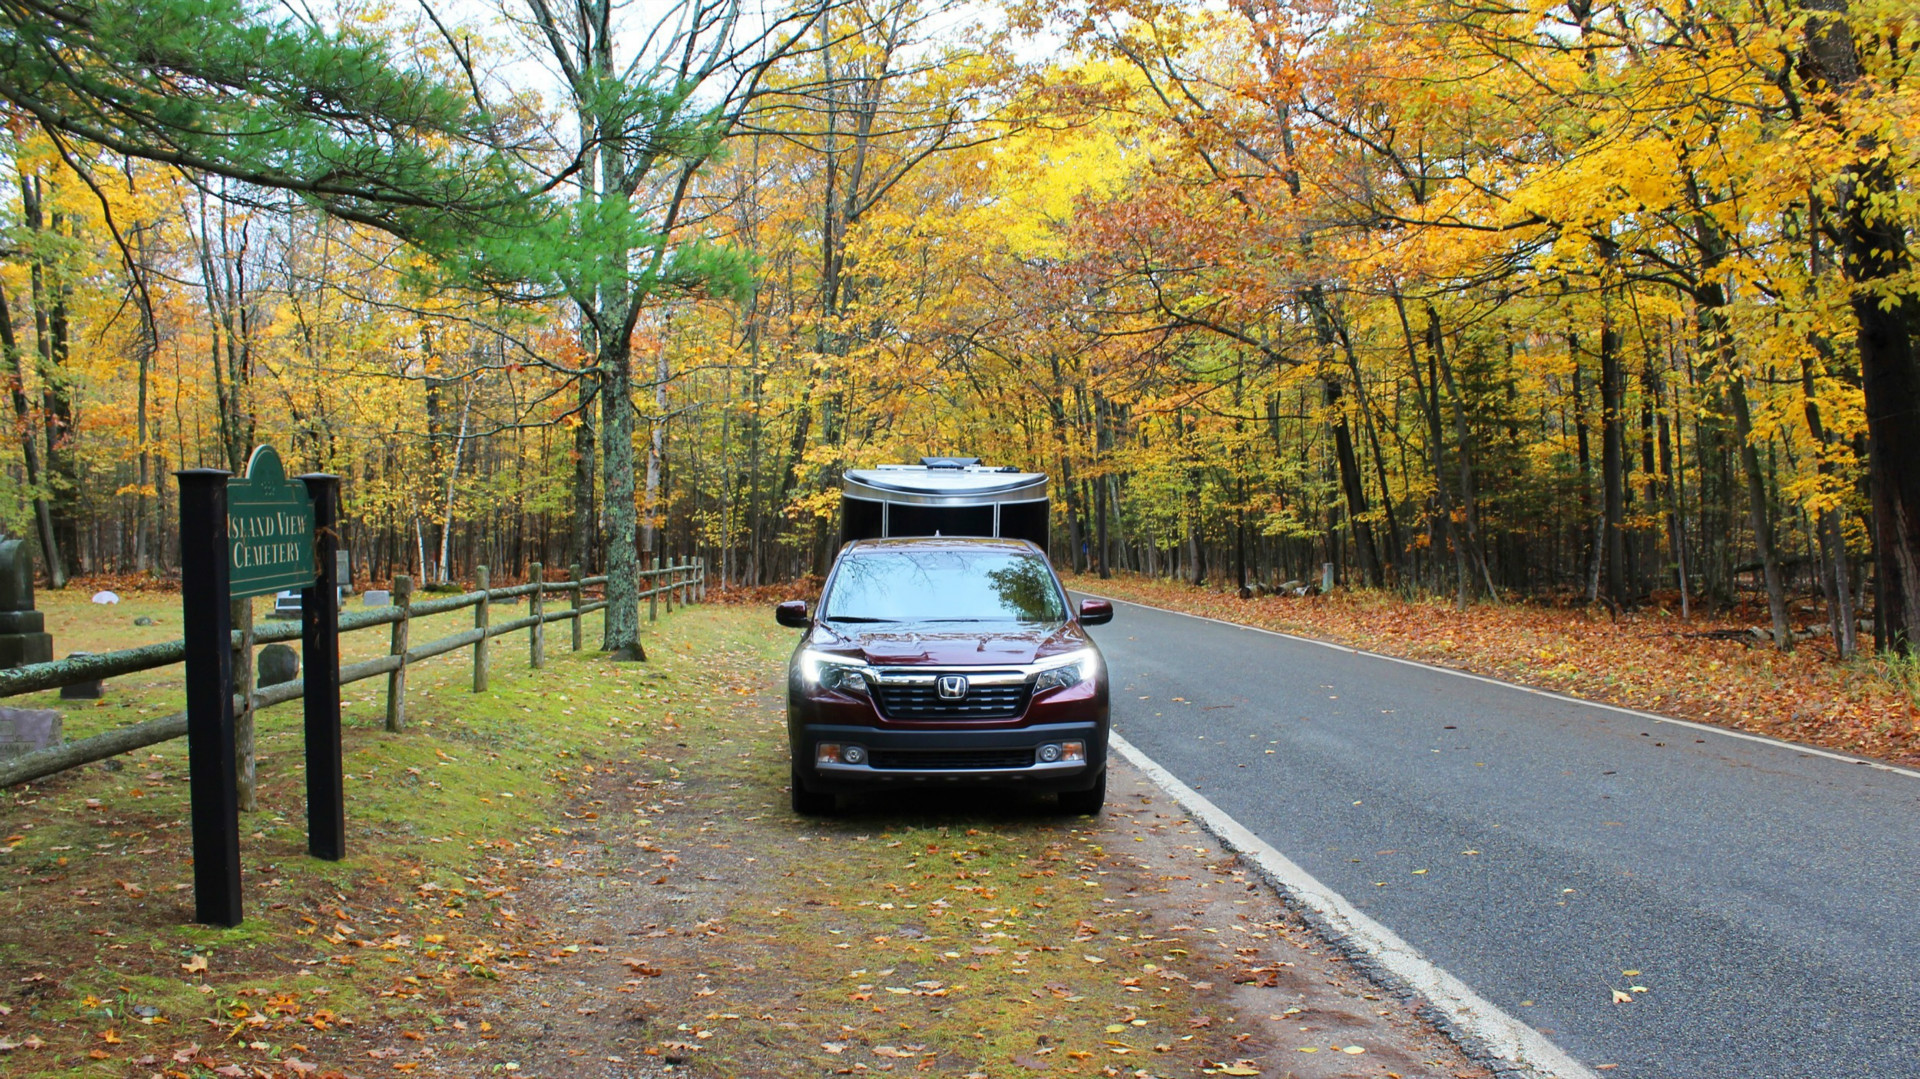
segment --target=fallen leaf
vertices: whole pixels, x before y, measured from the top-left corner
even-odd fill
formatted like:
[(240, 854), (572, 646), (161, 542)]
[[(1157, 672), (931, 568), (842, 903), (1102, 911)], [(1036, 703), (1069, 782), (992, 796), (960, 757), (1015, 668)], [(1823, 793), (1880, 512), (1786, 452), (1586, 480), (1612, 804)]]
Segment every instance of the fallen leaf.
[(1614, 990), (1611, 995), (1613, 1002), (1617, 1004), (1624, 1003), (1631, 1003), (1634, 998), (1630, 993)]
[(209, 968), (208, 960), (204, 956), (198, 955), (193, 955), (188, 962), (181, 964), (182, 969), (190, 973), (199, 973), (206, 972)]

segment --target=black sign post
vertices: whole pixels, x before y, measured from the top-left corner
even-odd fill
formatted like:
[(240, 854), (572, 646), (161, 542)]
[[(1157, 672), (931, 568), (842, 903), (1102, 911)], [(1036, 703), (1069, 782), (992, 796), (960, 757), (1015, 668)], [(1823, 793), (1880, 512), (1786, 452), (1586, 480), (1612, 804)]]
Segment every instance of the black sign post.
[(344, 803), (339, 686), (338, 612), (339, 606), (337, 509), (339, 477), (325, 474), (308, 474), (299, 477), (312, 501), (314, 517), (314, 556), (318, 576), (302, 593), (304, 701), (309, 847), (311, 856), (336, 862), (344, 857)]
[(182, 605), (185, 652), (191, 816), (196, 915), (198, 923), (230, 927), (242, 923), (234, 727), (227, 501), (228, 471), (212, 469), (194, 469), (176, 472), (180, 490)]
[[(306, 588), (305, 639), (309, 664), (322, 670), (317, 679), (331, 696), (331, 827), (311, 827), (314, 853), (338, 860), (342, 829), (338, 703), (337, 592), (333, 591), (334, 507), (338, 498), (332, 477), (322, 477), (327, 500), (324, 561), (316, 562), (315, 485), (290, 483), (276, 451), (260, 445), (251, 454), (245, 479), (233, 480), (225, 470), (195, 469), (176, 472), (180, 488), (180, 531), (196, 922), (233, 928), (242, 922), (230, 601), (291, 588)], [(313, 761), (315, 676), (307, 681), (309, 761)], [(315, 628), (315, 617), (323, 615), (325, 630)]]

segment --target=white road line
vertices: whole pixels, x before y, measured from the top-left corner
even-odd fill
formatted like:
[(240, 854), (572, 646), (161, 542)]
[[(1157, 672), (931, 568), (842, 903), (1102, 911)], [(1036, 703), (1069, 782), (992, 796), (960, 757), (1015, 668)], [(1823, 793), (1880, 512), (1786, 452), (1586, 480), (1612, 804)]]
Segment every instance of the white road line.
[(1248, 859), (1322, 931), (1364, 952), (1382, 972), (1428, 1002), (1460, 1038), (1475, 1049), (1522, 1068), (1537, 1079), (1598, 1079), (1597, 1074), (1578, 1062), (1536, 1030), (1503, 1011), (1431, 961), (1402, 938), (1363, 912), (1180, 780), (1118, 734), (1110, 734), (1110, 745), (1178, 802), (1190, 814), (1233, 851)]
[(1260, 627), (1087, 593), (1082, 593), (1109, 601), (1318, 646), (1353, 655), (1361, 655), (1579, 705), (1613, 712), (1645, 720), (1770, 746), (1802, 754), (1870, 768), (1919, 780), (1920, 771), (1869, 759), (1854, 757), (1784, 740), (1585, 699), (1473, 673)]

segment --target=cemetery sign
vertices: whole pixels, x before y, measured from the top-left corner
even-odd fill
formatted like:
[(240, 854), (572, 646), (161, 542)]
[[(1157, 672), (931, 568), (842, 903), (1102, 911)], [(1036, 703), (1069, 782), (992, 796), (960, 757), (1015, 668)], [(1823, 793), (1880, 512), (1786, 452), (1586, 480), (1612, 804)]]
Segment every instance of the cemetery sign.
[(251, 454), (245, 479), (228, 482), (227, 499), (230, 595), (235, 598), (271, 594), (284, 589), (308, 588), (314, 584), (317, 572), (313, 549), (315, 524), (313, 503), (304, 484), (289, 481), (278, 453), (269, 446), (260, 445)]

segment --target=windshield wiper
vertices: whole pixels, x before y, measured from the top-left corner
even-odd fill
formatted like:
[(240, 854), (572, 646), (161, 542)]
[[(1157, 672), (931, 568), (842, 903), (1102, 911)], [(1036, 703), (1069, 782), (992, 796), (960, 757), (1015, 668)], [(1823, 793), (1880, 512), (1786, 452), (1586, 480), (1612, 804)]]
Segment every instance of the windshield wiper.
[(898, 621), (897, 619), (863, 616), (832, 615), (826, 617), (825, 621), (834, 622), (861, 623), (881, 623)]

